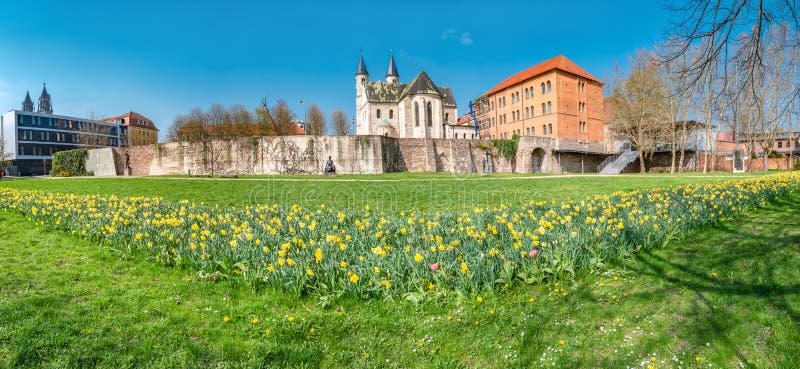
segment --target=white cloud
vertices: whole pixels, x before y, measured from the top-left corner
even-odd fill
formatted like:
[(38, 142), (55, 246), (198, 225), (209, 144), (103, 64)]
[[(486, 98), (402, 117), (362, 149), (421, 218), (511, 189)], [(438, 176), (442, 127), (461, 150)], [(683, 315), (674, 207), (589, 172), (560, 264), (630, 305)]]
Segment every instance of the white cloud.
[(460, 37), (460, 43), (463, 45), (469, 45), (473, 43), (473, 41), (470, 37), (469, 33), (467, 32), (463, 32)]
[(470, 45), (474, 42), (469, 33), (467, 32), (462, 32), (459, 34), (456, 30), (452, 29), (448, 29), (443, 31), (441, 35), (441, 40), (445, 41), (450, 40), (456, 40), (462, 45)]

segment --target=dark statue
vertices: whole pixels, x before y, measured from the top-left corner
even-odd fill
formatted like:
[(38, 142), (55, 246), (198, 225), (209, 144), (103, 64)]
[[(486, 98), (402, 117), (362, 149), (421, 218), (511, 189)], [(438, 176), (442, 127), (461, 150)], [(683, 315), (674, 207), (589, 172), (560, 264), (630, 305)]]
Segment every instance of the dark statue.
[(327, 175), (336, 173), (336, 169), (333, 163), (331, 156), (330, 155), (325, 164), (324, 171), (325, 174)]
[(125, 168), (130, 168), (130, 156), (128, 151), (126, 151), (125, 154)]

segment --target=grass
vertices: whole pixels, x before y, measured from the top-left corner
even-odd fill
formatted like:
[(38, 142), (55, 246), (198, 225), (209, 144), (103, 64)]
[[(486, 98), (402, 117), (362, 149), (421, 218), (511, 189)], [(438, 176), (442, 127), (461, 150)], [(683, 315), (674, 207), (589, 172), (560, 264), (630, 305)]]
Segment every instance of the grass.
[(664, 368), (795, 368), (800, 367), (800, 270), (800, 192), (795, 192), (739, 219), (695, 232), (663, 249), (646, 251), (610, 266), (612, 271), (603, 275), (580, 274), (573, 283), (517, 287), (494, 295), (465, 297), (419, 304), (401, 300), (295, 299), (271, 290), (255, 291), (231, 281), (201, 281), (192, 271), (168, 268), (56, 231), (33, 227), (28, 220), (8, 212), (0, 212), (0, 367), (236, 367), (491, 368), (571, 367), (618, 368), (629, 366)]
[(0, 186), (58, 192), (85, 194), (116, 194), (122, 196), (155, 196), (177, 201), (185, 199), (228, 206), (239, 206), (265, 203), (286, 205), (297, 204), (308, 208), (323, 203), (341, 209), (371, 207), (380, 211), (396, 212), (414, 209), (433, 210), (463, 210), (503, 203), (524, 204), (531, 200), (579, 198), (594, 194), (604, 194), (619, 190), (626, 191), (643, 188), (671, 186), (693, 183), (707, 183), (761, 175), (761, 173), (737, 175), (726, 173), (697, 174), (604, 176), (590, 175), (565, 177), (551, 176), (521, 177), (514, 175), (471, 176), (444, 174), (399, 173), (371, 176), (343, 176), (327, 180), (322, 177), (275, 176), (263, 178), (235, 179), (220, 179), (177, 177), (113, 178), (28, 179), (0, 181)]

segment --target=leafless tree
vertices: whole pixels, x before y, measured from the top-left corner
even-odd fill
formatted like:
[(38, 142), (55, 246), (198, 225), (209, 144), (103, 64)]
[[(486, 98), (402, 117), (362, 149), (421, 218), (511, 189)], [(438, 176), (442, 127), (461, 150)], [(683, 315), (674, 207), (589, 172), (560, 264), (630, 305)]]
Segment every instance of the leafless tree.
[(645, 51), (638, 51), (635, 57), (630, 59), (631, 70), (628, 76), (612, 82), (608, 103), (611, 125), (611, 129), (616, 135), (629, 139), (638, 152), (640, 163), (640, 170), (643, 174), (646, 170), (645, 160), (647, 156), (651, 155), (659, 142), (663, 142), (663, 138), (669, 135), (671, 130), (671, 124), (665, 124), (670, 118), (663, 108), (668, 93), (663, 81), (658, 75), (658, 68), (651, 55)]
[(333, 111), (331, 115), (331, 121), (334, 133), (337, 135), (346, 135), (350, 134), (350, 127), (347, 115), (343, 109), (338, 109)]
[[(689, 51), (692, 46), (698, 47), (698, 56), (686, 70), (695, 83), (702, 83), (707, 74), (715, 74), (714, 69), (720, 67), (730, 67), (738, 64), (743, 81), (739, 87), (754, 89), (761, 71), (767, 67), (764, 62), (766, 52), (765, 41), (771, 25), (786, 24), (794, 42), (786, 44), (787, 48), (796, 49), (800, 48), (797, 35), (800, 28), (800, 4), (795, 0), (719, 0), (715, 1), (699, 0), (681, 0), (667, 7), (673, 19), (668, 28), (668, 48), (671, 52), (661, 56), (667, 61), (674, 59)], [(793, 85), (792, 95), (797, 95), (798, 87)]]
[(294, 121), (295, 115), (288, 105), (285, 100), (278, 100), (274, 106), (269, 110), (273, 119), (272, 126), (272, 134), (279, 136), (290, 135), (295, 134), (296, 130)]
[(325, 113), (321, 110), (317, 104), (311, 104), (308, 111), (308, 120), (306, 123), (305, 130), (307, 134), (312, 135), (320, 135), (324, 133), (325, 129)]

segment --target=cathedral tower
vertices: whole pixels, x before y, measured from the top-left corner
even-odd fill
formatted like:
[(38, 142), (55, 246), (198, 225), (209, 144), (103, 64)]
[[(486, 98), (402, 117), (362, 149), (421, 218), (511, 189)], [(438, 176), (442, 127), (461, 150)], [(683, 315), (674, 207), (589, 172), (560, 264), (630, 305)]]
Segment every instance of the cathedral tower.
[(22, 111), (27, 112), (33, 112), (34, 110), (34, 105), (29, 93), (29, 91), (26, 91), (26, 96), (22, 104)]
[(40, 98), (39, 96), (39, 100), (38, 113), (53, 114), (52, 102), (49, 94), (46, 89), (46, 84), (43, 84), (43, 88)]

